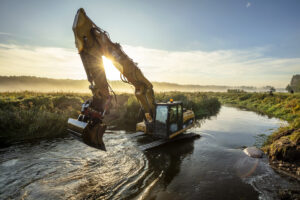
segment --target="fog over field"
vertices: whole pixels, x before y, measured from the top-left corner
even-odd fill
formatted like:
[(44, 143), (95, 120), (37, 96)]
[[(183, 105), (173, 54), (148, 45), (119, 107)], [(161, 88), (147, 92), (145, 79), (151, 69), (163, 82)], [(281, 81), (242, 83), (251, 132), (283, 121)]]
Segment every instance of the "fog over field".
[[(0, 92), (5, 92), (9, 91), (13, 92), (18, 91), (24, 91), (49, 92), (72, 92), (89, 93), (89, 82), (86, 80), (59, 79), (45, 78), (30, 76), (0, 76)], [(215, 91), (223, 92), (229, 89), (240, 89), (246, 91), (252, 92), (259, 91), (266, 91), (266, 88), (260, 88), (249, 86), (237, 86), (215, 85), (187, 85), (171, 83), (163, 82), (152, 82), (155, 92), (179, 91), (186, 92), (211, 91)], [(120, 93), (125, 92), (134, 93), (134, 86), (128, 84), (121, 81), (109, 81), (110, 86), (114, 91)], [(283, 91), (280, 88), (276, 90)]]

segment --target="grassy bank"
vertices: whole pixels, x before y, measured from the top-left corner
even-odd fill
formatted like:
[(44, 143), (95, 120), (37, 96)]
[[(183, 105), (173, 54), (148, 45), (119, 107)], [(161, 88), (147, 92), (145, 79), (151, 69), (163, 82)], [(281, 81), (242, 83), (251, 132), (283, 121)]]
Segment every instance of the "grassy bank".
[[(67, 119), (70, 117), (77, 118), (80, 111), (81, 104), (92, 96), (87, 94), (71, 93), (44, 93), (22, 92), (16, 93), (0, 93), (0, 139), (2, 143), (9, 143), (19, 141), (41, 138), (47, 138), (61, 136), (66, 133)], [(117, 102), (113, 102), (113, 107), (110, 113), (105, 119), (106, 123), (111, 126), (115, 126), (118, 129), (134, 130), (136, 122), (143, 120), (138, 114), (140, 107), (134, 95), (128, 94), (117, 94)], [(166, 93), (159, 93), (155, 95), (158, 102), (162, 101), (166, 101), (171, 98), (183, 101), (185, 107), (189, 109), (193, 109), (198, 119), (206, 118), (216, 114), (220, 107), (220, 103), (216, 98), (208, 96), (202, 93), (191, 93), (170, 92)]]
[(292, 123), (300, 119), (300, 93), (293, 94), (285, 93), (276, 93), (272, 96), (267, 93), (247, 93), (216, 93), (211, 95), (217, 97), (222, 104), (228, 104), (237, 107), (246, 108), (250, 110), (264, 114), (270, 116), (282, 119)]
[(300, 94), (276, 93), (272, 96), (266, 93), (249, 93), (241, 92), (239, 93), (216, 93), (211, 95), (218, 98), (221, 103), (231, 105), (237, 107), (245, 108), (251, 110), (273, 117), (279, 118), (285, 120), (289, 122), (289, 126), (280, 128), (271, 135), (268, 138), (264, 145), (263, 149), (269, 154), (272, 159), (281, 160), (290, 162), (294, 162), (300, 159), (300, 151), (299, 147), (300, 141)]

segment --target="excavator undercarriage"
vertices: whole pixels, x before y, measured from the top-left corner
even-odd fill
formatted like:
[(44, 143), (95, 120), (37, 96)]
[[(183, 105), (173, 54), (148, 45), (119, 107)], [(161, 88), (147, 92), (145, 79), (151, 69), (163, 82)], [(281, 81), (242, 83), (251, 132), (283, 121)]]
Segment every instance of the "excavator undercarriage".
[[(195, 116), (192, 110), (184, 110), (182, 102), (178, 102), (171, 100), (166, 103), (156, 103), (152, 84), (143, 74), (135, 62), (127, 56), (118, 43), (113, 43), (110, 39), (108, 33), (98, 27), (89, 19), (84, 10), (81, 7), (77, 12), (73, 25), (73, 30), (75, 38), (75, 43), (84, 66), (93, 96), (91, 99), (82, 104), (81, 114), (75, 119), (70, 118), (68, 121), (68, 131), (88, 145), (103, 150), (107, 150), (102, 138), (107, 126), (103, 122), (104, 117), (108, 114), (111, 106), (111, 102), (113, 98), (113, 92), (107, 81), (102, 58), (104, 56), (112, 61), (114, 65), (120, 72), (122, 76), (122, 80), (127, 83), (132, 84), (135, 88), (135, 94), (141, 106), (144, 115), (144, 120), (136, 125), (136, 130), (144, 133), (158, 139), (151, 145), (147, 145), (151, 148), (174, 140), (178, 140), (180, 137), (185, 138), (189, 137), (188, 135), (182, 136), (185, 131), (193, 126), (195, 121)], [(196, 135), (191, 133), (190, 138)], [(148, 149), (144, 146), (143, 150)]]

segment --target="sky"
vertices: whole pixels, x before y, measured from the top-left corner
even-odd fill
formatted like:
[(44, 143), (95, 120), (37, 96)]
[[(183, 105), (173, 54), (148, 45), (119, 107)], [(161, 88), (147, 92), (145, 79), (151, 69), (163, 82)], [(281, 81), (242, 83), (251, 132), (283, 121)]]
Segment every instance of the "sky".
[[(216, 85), (244, 85), (259, 86), (272, 85), (276, 87), (285, 87), (290, 81), (292, 75), (300, 73), (300, 1), (296, 0), (191, 0), (154, 0), (150, 1), (134, 0), (112, 0), (108, 1), (94, 0), (53, 0), (49, 1), (29, 0), (0, 0), (0, 75), (28, 75), (55, 78), (86, 79), (86, 75), (75, 46), (72, 25), (77, 9), (81, 7), (85, 9), (88, 16), (100, 27), (109, 33), (112, 41), (120, 43), (125, 51), (138, 65), (150, 81), (170, 82), (185, 84)], [(119, 79), (119, 74), (107, 60), (105, 64), (108, 78), (114, 80)]]

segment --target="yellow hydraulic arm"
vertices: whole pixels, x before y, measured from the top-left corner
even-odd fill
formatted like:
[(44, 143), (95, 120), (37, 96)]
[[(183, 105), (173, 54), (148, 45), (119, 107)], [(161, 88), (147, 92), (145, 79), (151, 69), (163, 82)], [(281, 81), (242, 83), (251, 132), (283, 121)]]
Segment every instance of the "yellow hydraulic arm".
[(81, 7), (78, 11), (74, 22), (73, 29), (75, 36), (76, 44), (86, 71), (89, 81), (96, 85), (92, 86), (93, 95), (106, 101), (109, 97), (109, 91), (102, 60), (102, 56), (104, 56), (112, 61), (114, 65), (118, 69), (128, 82), (135, 86), (135, 94), (145, 112), (149, 114), (152, 118), (155, 111), (155, 102), (153, 88), (152, 84), (147, 80), (135, 62), (126, 55), (119, 44), (111, 41), (107, 33), (95, 25), (87, 16), (84, 10)]
[(82, 60), (87, 76), (89, 82), (91, 83), (90, 88), (93, 94), (93, 99), (87, 102), (82, 111), (84, 117), (88, 116), (88, 120), (82, 120), (89, 123), (83, 134), (84, 141), (102, 149), (102, 142), (102, 137), (106, 127), (102, 122), (103, 117), (109, 110), (111, 97), (109, 89), (109, 85), (107, 81), (103, 64), (102, 55), (111, 60), (114, 65), (120, 72), (123, 76), (122, 80), (131, 84), (135, 87), (135, 95), (140, 103), (145, 115), (145, 121), (151, 123), (155, 114), (155, 98), (152, 84), (145, 77), (135, 62), (126, 55), (119, 44), (111, 41), (107, 33), (95, 25), (87, 16), (84, 10), (81, 7), (77, 12), (73, 25), (73, 30), (75, 37), (75, 43)]

